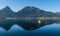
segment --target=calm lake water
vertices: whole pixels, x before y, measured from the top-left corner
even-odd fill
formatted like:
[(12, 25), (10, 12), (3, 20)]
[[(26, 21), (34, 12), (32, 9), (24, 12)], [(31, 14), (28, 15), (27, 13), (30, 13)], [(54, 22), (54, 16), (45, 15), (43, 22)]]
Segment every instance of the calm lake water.
[(60, 36), (60, 24), (54, 24), (56, 23), (53, 24), (44, 26), (38, 29), (31, 31), (27, 31), (20, 27), (16, 25), (12, 26), (10, 30), (8, 31), (7, 31), (2, 28), (0, 28), (0, 36)]

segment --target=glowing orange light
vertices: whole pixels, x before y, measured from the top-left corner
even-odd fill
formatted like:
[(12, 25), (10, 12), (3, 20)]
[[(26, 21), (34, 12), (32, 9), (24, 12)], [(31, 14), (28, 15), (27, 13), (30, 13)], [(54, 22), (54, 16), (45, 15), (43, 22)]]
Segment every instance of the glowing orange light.
[(41, 23), (41, 20), (38, 20), (38, 23)]

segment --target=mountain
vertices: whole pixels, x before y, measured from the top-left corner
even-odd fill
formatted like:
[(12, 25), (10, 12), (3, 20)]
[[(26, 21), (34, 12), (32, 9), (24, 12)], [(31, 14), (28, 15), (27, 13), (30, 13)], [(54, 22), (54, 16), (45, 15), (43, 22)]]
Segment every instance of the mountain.
[(35, 17), (46, 16), (50, 17), (51, 16), (58, 16), (54, 13), (42, 10), (32, 6), (28, 6), (24, 8), (17, 12), (18, 17), (19, 16), (23, 16), (21, 17), (25, 16), (26, 18), (26, 16), (29, 17)]
[(12, 11), (7, 5), (6, 7), (0, 10), (0, 17), (35, 17), (46, 16), (50, 17), (51, 16), (60, 16), (54, 13), (42, 10), (38, 8), (32, 6), (28, 6), (20, 10), (16, 13), (13, 12), (15, 11)]
[(6, 7), (0, 10), (0, 17), (13, 17), (15, 15), (13, 11), (7, 6)]

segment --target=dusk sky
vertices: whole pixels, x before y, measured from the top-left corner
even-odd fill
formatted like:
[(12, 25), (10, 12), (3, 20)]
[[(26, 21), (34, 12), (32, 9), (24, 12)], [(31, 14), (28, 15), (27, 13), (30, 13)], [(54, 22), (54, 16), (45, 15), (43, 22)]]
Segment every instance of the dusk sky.
[(18, 11), (27, 6), (33, 6), (43, 10), (54, 12), (60, 12), (60, 0), (0, 0), (0, 9), (4, 8), (4, 7), (8, 6), (14, 11)]

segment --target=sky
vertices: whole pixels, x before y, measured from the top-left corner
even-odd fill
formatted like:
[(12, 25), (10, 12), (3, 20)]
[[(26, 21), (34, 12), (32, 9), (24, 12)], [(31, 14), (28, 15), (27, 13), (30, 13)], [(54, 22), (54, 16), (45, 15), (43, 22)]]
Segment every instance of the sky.
[(9, 6), (12, 10), (16, 12), (27, 6), (33, 6), (46, 11), (55, 12), (60, 12), (60, 0), (0, 0), (0, 10), (7, 6)]

